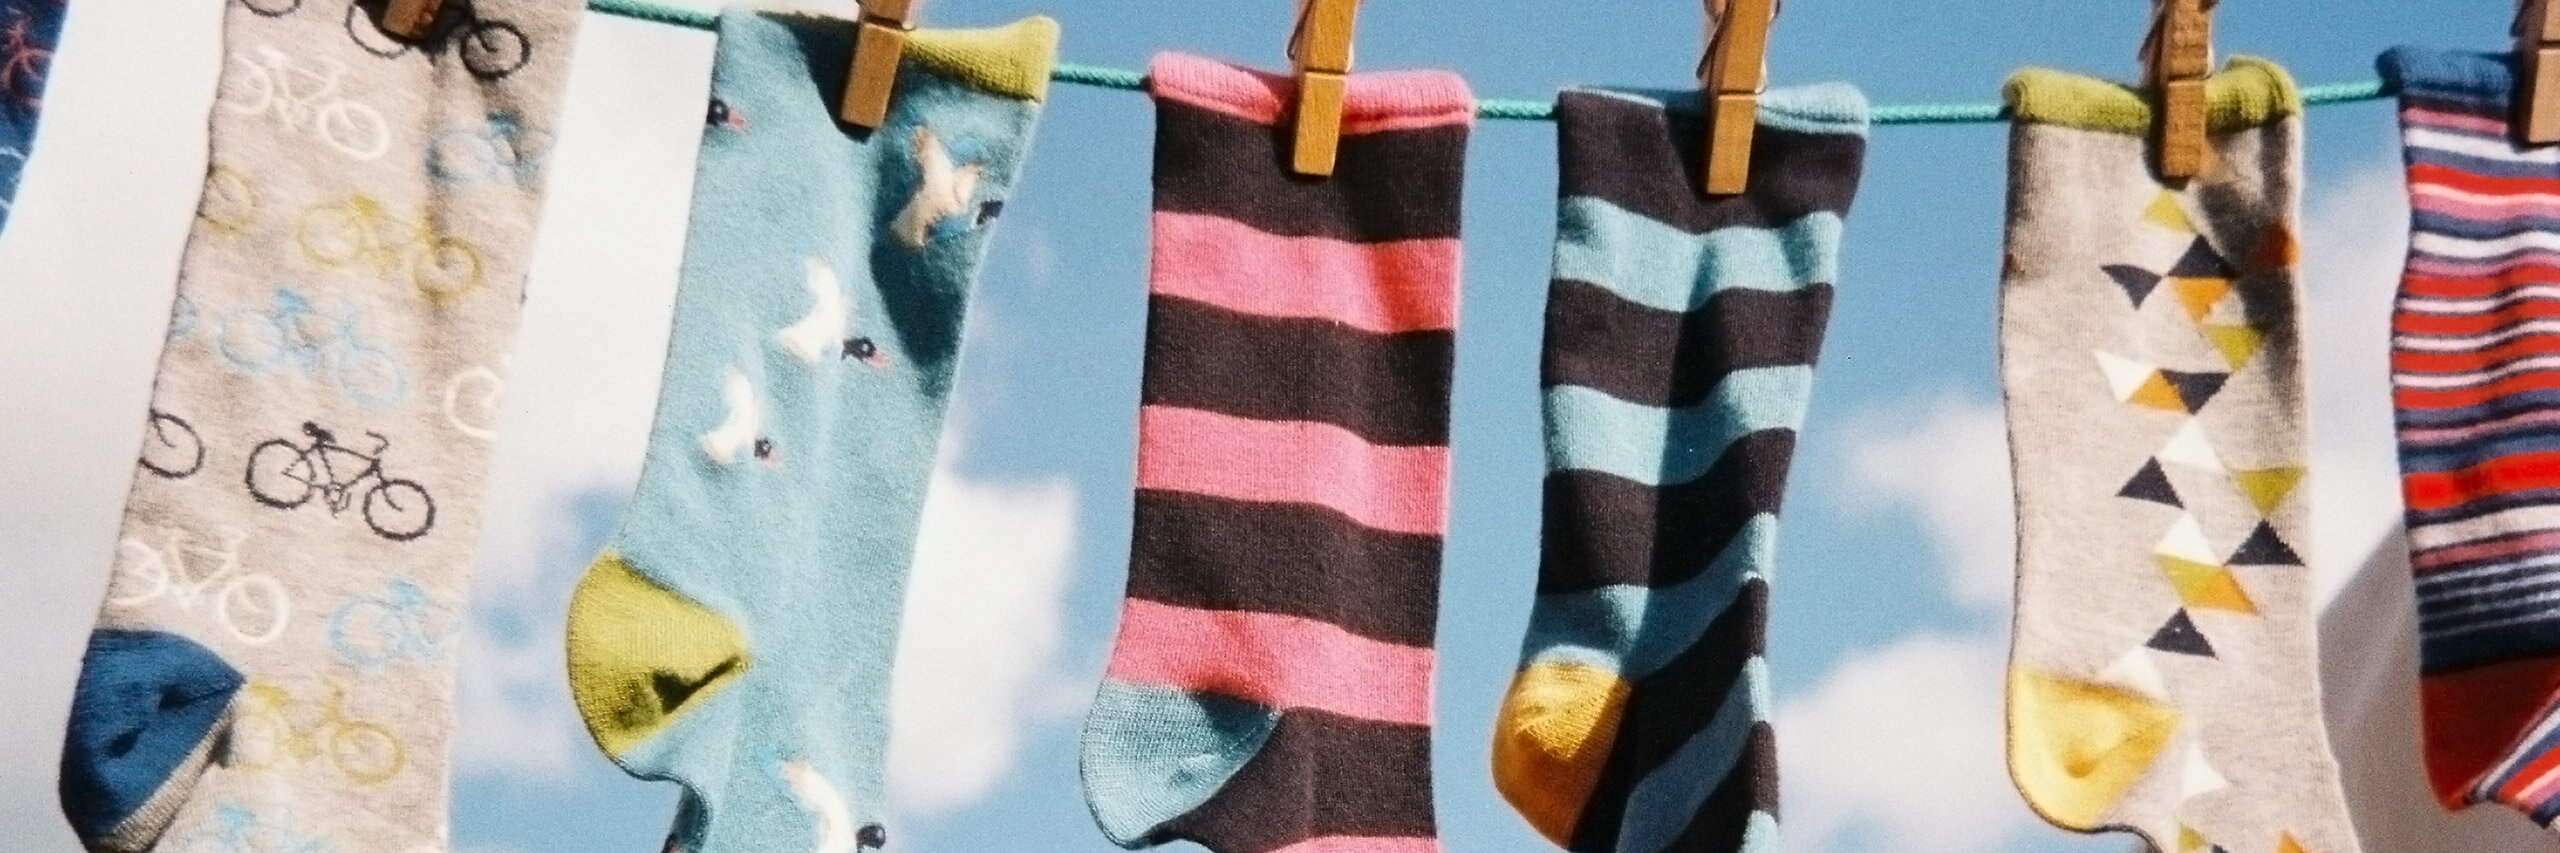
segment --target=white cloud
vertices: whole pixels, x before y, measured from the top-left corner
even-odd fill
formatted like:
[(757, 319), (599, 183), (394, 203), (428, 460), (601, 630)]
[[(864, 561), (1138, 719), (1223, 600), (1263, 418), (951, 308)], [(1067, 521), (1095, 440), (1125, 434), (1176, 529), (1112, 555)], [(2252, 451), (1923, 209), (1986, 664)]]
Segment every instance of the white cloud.
[(1066, 685), (1054, 662), (1062, 641), (1063, 605), (1075, 544), (1076, 494), (1063, 479), (995, 485), (959, 476), (943, 466), (928, 495), (893, 678), (890, 786), (895, 804), (904, 813), (931, 814), (974, 803), (1009, 773), (1028, 728), (1064, 714), (1053, 698)]
[(1852, 511), (1872, 513), (1902, 508), (1916, 512), (1947, 575), (1951, 594), (1959, 604), (1984, 609), (2004, 607), (2012, 591), (2015, 528), (2004, 417), (2000, 406), (1944, 392), (1933, 398), (1902, 401), (1854, 413), (1840, 428), (1848, 444), (1848, 473), (1855, 483), (1841, 492), (1850, 497)]
[(1962, 637), (1927, 634), (1908, 637), (1844, 663), (1814, 689), (1779, 706), (1785, 827), (1797, 849), (1818, 851), (1882, 849), (1919, 853), (1992, 850), (2041, 825), (2012, 788), (2003, 763), (2002, 698), (2005, 649), (1998, 635)]
[(2325, 607), (2348, 580), (2359, 557), (2370, 552), (2401, 520), (2389, 368), (2391, 310), (2405, 256), (2409, 218), (2403, 179), (2398, 166), (2386, 161), (2357, 167), (2343, 180), (2312, 187), (2304, 219), (2301, 276), (2308, 299), (2303, 309), (2310, 391), (2315, 540), (2314, 564), (2319, 603)]

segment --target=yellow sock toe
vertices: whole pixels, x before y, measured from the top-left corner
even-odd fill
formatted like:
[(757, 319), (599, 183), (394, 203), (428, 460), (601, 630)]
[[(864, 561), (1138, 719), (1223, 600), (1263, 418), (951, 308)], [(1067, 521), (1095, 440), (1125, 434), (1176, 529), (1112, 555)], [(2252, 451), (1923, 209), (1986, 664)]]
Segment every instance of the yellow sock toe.
[(1492, 758), (1497, 789), (1545, 838), (1565, 846), (1611, 752), (1628, 693), (1628, 686), (1610, 670), (1573, 663), (1538, 662), (1518, 672), (1506, 696), (1497, 725)]

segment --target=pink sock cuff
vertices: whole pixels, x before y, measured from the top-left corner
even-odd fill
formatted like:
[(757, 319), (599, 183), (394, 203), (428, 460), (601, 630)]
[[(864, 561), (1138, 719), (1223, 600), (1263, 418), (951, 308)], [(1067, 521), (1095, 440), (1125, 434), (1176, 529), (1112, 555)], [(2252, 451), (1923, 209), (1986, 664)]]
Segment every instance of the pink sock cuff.
[[(1461, 77), (1444, 71), (1399, 71), (1351, 75), (1342, 130), (1347, 135), (1427, 127), (1473, 124), (1474, 98)], [(1207, 58), (1177, 53), (1161, 53), (1151, 62), (1148, 73), (1148, 90), (1155, 96), (1261, 124), (1277, 126), (1295, 91), (1295, 82), (1289, 75), (1275, 74)]]

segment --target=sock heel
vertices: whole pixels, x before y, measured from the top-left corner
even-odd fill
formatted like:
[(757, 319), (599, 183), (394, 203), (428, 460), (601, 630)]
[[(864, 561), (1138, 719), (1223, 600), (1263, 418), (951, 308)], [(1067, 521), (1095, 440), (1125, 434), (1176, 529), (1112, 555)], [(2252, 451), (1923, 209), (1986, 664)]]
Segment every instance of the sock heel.
[(643, 577), (617, 553), (606, 552), (590, 568), (573, 595), (567, 623), (567, 658), (571, 691), (582, 718), (599, 747), (619, 763), (626, 761), (631, 748), (674, 725), (683, 715), (729, 686), (751, 666), (744, 637), (735, 624)]
[(73, 700), (59, 779), (59, 792), (66, 817), (87, 849), (119, 853), (149, 849), (158, 841), (211, 759), (216, 737), (225, 727), (233, 698), (244, 684), (241, 674), (206, 647), (174, 634), (152, 631), (103, 630), (92, 633)]
[(1093, 815), (1107, 837), (1123, 848), (1137, 849), (1154, 843), (1157, 829), (1208, 802), (1257, 755), (1281, 719), (1279, 711), (1246, 701), (1167, 688), (1105, 682), (1093, 704), (1082, 741), (1080, 771)]

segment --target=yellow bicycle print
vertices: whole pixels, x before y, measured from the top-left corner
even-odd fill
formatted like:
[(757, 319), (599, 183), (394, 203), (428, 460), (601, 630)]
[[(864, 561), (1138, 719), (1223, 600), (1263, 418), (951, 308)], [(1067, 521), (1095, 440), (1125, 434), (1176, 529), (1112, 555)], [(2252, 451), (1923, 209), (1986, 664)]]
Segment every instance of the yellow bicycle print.
[(344, 686), (327, 682), (328, 701), (318, 706), (297, 697), (288, 688), (271, 682), (253, 682), (244, 689), (244, 701), (230, 736), (230, 765), (257, 772), (289, 764), (298, 765), (324, 758), (331, 767), (359, 786), (375, 786), (391, 779), (405, 767), (405, 746), (385, 725), (348, 713)]
[(451, 304), (483, 283), (484, 267), (480, 253), (468, 242), (435, 229), (431, 223), (405, 219), (390, 213), (379, 200), (360, 192), (304, 210), (294, 224), (294, 239), (305, 260), (332, 272), (363, 268), (384, 279), (404, 279), (422, 295), (439, 306)]

